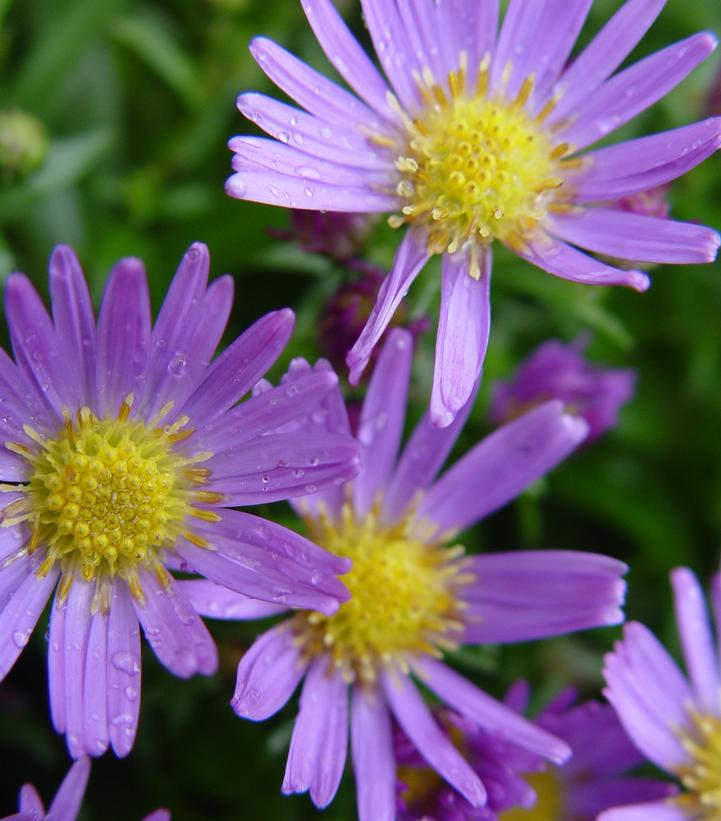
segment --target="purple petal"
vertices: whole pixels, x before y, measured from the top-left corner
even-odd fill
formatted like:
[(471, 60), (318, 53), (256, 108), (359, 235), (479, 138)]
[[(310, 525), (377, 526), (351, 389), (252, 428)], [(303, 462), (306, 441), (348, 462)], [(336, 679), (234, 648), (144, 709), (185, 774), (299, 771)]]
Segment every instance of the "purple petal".
[(415, 56), (418, 66), (429, 69), (437, 82), (443, 85), (450, 70), (457, 68), (460, 56), (457, 52), (453, 62), (448, 44), (443, 42), (446, 27), (444, 22), (450, 14), (450, 9), (442, 8), (436, 3), (428, 3), (424, 0), (397, 0), (398, 18), (406, 37), (411, 54)]
[(137, 730), (140, 701), (141, 671), (140, 639), (138, 619), (134, 611), (130, 593), (126, 583), (116, 582), (113, 586), (108, 628), (108, 710), (110, 721), (110, 737), (113, 749), (117, 756), (122, 758), (130, 752), (133, 746)]
[(169, 811), (164, 809), (159, 809), (144, 817), (141, 821), (171, 821), (171, 815)]
[(364, 517), (380, 498), (395, 463), (403, 430), (413, 351), (412, 335), (406, 329), (394, 329), (387, 339), (373, 372), (363, 404), (357, 436), (362, 447), (361, 454), (362, 464), (361, 471), (353, 485), (354, 508), (358, 517)]
[(337, 387), (338, 379), (334, 373), (325, 371), (312, 373), (293, 381), (292, 385), (271, 388), (255, 395), (237, 407), (205, 425), (196, 432), (193, 441), (219, 454), (231, 447), (253, 440), (300, 419), (317, 410), (324, 396)]
[(621, 64), (653, 23), (665, 4), (667, 0), (628, 0), (608, 22), (563, 75), (556, 89), (560, 96), (560, 101), (549, 120), (552, 124), (559, 122), (573, 111), (579, 102), (586, 100), (588, 96), (606, 81)]
[(533, 640), (622, 622), (625, 584), (620, 577), (627, 571), (626, 565), (613, 559), (595, 554), (566, 551), (550, 551), (504, 553), (470, 556), (468, 567), (476, 579), (462, 589), (461, 595), (470, 607), (464, 615), (467, 624), (465, 641), (472, 643), (499, 643)]
[(409, 39), (406, 27), (398, 12), (396, 3), (389, 3), (382, 0), (361, 0), (364, 19), (370, 33), (376, 54), (394, 91), (406, 111), (413, 111), (420, 101), (420, 95), (413, 77), (414, 70), (420, 73), (423, 67), (420, 57), (415, 52)]
[(721, 689), (721, 678), (712, 631), (702, 589), (693, 573), (686, 568), (680, 567), (671, 572), (671, 580), (674, 593), (675, 611), (685, 662), (702, 711), (718, 716), (721, 712), (719, 693)]
[(31, 283), (23, 274), (12, 274), (7, 281), (5, 292), (6, 313), (13, 350), (17, 364), (35, 395), (35, 404), (40, 405), (51, 418), (62, 419), (62, 411), (66, 404), (65, 393), (68, 386), (67, 364), (61, 359), (55, 330), (43, 304)]
[(88, 639), (83, 698), (85, 748), (88, 754), (95, 756), (100, 755), (106, 751), (110, 743), (108, 713), (108, 615), (101, 612), (93, 613)]
[(564, 414), (564, 405), (559, 401), (551, 401), (500, 428), (477, 445), (444, 474), (427, 493), (419, 510), (419, 518), (427, 518), (436, 525), (441, 532), (450, 529), (463, 529), (505, 504), (567, 457), (586, 437), (588, 426), (583, 419)]
[(560, 131), (560, 135), (577, 149), (593, 143), (615, 130), (655, 103), (674, 88), (701, 62), (715, 49), (717, 40), (709, 33), (700, 33), (670, 46), (640, 61), (616, 75), (592, 94), (584, 90), (585, 100), (569, 128)]
[(238, 666), (236, 687), (231, 706), (238, 716), (255, 721), (262, 721), (273, 715), (287, 703), (305, 673), (308, 661), (303, 661), (288, 622), (284, 622), (261, 635), (244, 655)]
[(457, 50), (459, 54), (463, 49), (468, 54), (469, 62), (469, 83), (476, 83), (474, 74), (486, 54), (492, 54), (496, 46), (499, 16), (499, 0), (486, 0), (482, 4), (475, 0), (454, 0), (454, 11), (449, 12), (448, 17), (454, 19), (456, 23), (455, 27), (458, 45)]
[(375, 170), (326, 160), (322, 158), (312, 157), (301, 149), (273, 139), (248, 136), (239, 136), (230, 140), (229, 148), (236, 153), (232, 159), (232, 168), (242, 176), (246, 172), (254, 172), (261, 169), (276, 174), (304, 179), (309, 187), (319, 181), (331, 182), (333, 186), (343, 186), (366, 189), (370, 187), (391, 189), (393, 185), (392, 172), (387, 168), (383, 170)]
[[(331, 125), (298, 109), (258, 93), (247, 93), (239, 96), (237, 106), (241, 113), (263, 130), (282, 143), (291, 143), (312, 157), (317, 157), (344, 165), (382, 171), (388, 169), (389, 163), (385, 152), (381, 153), (356, 129), (350, 126)], [(234, 196), (243, 198), (244, 194), (236, 192)]]
[(160, 583), (152, 571), (143, 571), (138, 577), (146, 599), (142, 605), (133, 600), (133, 605), (144, 630), (146, 637), (157, 657), (172, 673), (182, 678), (188, 678), (195, 674), (211, 675), (217, 670), (217, 648), (202, 621), (169, 575), (166, 584)]
[(29, 572), (0, 612), (0, 682), (4, 679), (27, 644), (31, 635), (57, 581), (59, 570), (53, 567), (44, 577), (38, 577), (33, 569)]
[(74, 759), (91, 752), (86, 741), (84, 729), (85, 707), (84, 687), (89, 636), (91, 621), (91, 608), (96, 586), (76, 578), (73, 582), (64, 605), (66, 610), (64, 619), (65, 633), (64, 637), (65, 709), (66, 737), (68, 749)]
[(567, 744), (526, 719), (507, 706), (497, 701), (442, 663), (427, 657), (414, 664), (414, 670), (424, 683), (443, 701), (462, 715), (475, 722), (484, 730), (558, 764), (564, 763), (572, 753)]
[(379, 122), (374, 113), (357, 98), (340, 87), (274, 42), (264, 37), (256, 37), (251, 41), (250, 50), (255, 60), (268, 77), (293, 100), (311, 114), (331, 124), (338, 124), (344, 127), (351, 125), (368, 129), (378, 128)]
[(650, 190), (668, 183), (686, 173), (713, 153), (721, 146), (721, 118), (712, 118), (694, 124), (606, 147), (584, 155), (584, 163), (577, 174), (570, 177), (575, 201), (582, 202), (605, 200), (615, 200), (625, 196)]
[(605, 264), (545, 234), (541, 239), (531, 242), (524, 251), (519, 252), (520, 256), (535, 265), (560, 278), (587, 285), (620, 285), (632, 288), (638, 291), (645, 291), (650, 285), (649, 277), (640, 271), (615, 268)]
[(34, 384), (12, 360), (2, 348), (0, 348), (0, 407), (3, 413), (3, 430), (18, 442), (25, 436), (21, 427), (29, 421), (41, 429), (52, 430), (55, 426), (55, 416), (48, 414), (48, 407), (43, 398), (38, 395)]
[(478, 776), (453, 745), (434, 720), (427, 706), (410, 680), (407, 676), (391, 673), (383, 673), (383, 687), (387, 700), (396, 719), (423, 758), (453, 787), (461, 793), (472, 806), (477, 807), (486, 803), (487, 794)]
[(510, 0), (501, 27), (491, 69), (490, 88), (497, 93), (504, 86), (507, 99), (513, 99), (518, 92), (523, 81), (532, 69), (527, 64), (534, 45), (544, 28), (543, 21), (547, 14), (547, 7), (552, 0), (540, 0), (530, 3), (525, 0)]
[(265, 618), (285, 612), (287, 608), (250, 598), (209, 581), (202, 580), (176, 581), (176, 585), (183, 591), (191, 605), (200, 615), (210, 618), (232, 620), (247, 620)]
[(300, 701), (300, 710), (294, 726), (282, 790), (284, 794), (301, 793), (309, 790), (316, 807), (324, 808), (331, 802), (338, 788), (346, 760), (348, 733), (348, 685), (338, 673), (328, 668), (331, 664), (329, 657), (320, 656), (309, 666)]
[(56, 247), (51, 256), (49, 265), (51, 302), (59, 352), (64, 361), (74, 365), (69, 372), (75, 384), (73, 395), (64, 397), (67, 402), (77, 406), (94, 402), (96, 393), (95, 366), (96, 330), (92, 304), (85, 277), (75, 254), (70, 247), (60, 245)]
[(588, 250), (605, 255), (629, 260), (670, 264), (686, 264), (710, 262), (714, 260), (721, 240), (717, 232), (699, 225), (605, 208), (594, 207), (578, 213), (560, 214), (554, 217), (550, 231), (557, 237)]
[(597, 821), (652, 821), (688, 821), (689, 817), (685, 810), (669, 802), (660, 801), (613, 808), (605, 811), (599, 815)]
[(120, 261), (112, 270), (107, 283), (99, 315), (97, 337), (97, 367), (98, 405), (99, 412), (106, 415), (117, 414), (123, 400), (131, 393), (140, 398), (149, 352), (151, 325), (150, 301), (144, 266), (140, 260), (129, 258)]
[(395, 821), (396, 797), (396, 776), (391, 723), (389, 714), (380, 692), (374, 689), (366, 689), (357, 685), (352, 694), (351, 739), (353, 766), (355, 777), (359, 821)]
[(476, 388), (467, 403), (457, 414), (451, 424), (444, 428), (439, 428), (432, 423), (429, 411), (423, 416), (404, 448), (397, 467), (389, 483), (383, 498), (383, 517), (386, 522), (394, 522), (403, 516), (408, 506), (413, 500), (417, 492), (424, 490), (433, 480), (440, 469), (461, 432), (475, 400), (478, 382)]
[(63, 734), (66, 729), (66, 700), (65, 687), (66, 683), (65, 662), (65, 622), (66, 606), (56, 595), (51, 611), (49, 632), (48, 667), (49, 695), (52, 721), (56, 731)]
[(205, 528), (197, 528), (198, 533), (211, 542), (213, 549), (201, 549), (180, 540), (176, 550), (195, 570), (210, 580), (248, 596), (277, 604), (314, 609), (330, 614), (336, 611), (339, 601), (345, 601), (348, 596), (346, 589), (336, 577), (337, 573), (347, 572), (348, 560), (333, 556), (297, 534), (281, 526), (243, 512), (226, 510), (223, 514), (223, 520)]
[(385, 331), (401, 301), (429, 257), (425, 241), (421, 233), (413, 230), (408, 230), (398, 249), (391, 271), (384, 280), (380, 288), (377, 299), (366, 324), (358, 339), (349, 353), (346, 360), (350, 370), (350, 380), (352, 384), (357, 384), (363, 371), (369, 360), (373, 349)]
[(47, 818), (53, 821), (75, 821), (80, 810), (90, 773), (90, 760), (84, 756), (74, 763), (65, 777), (48, 811)]
[(430, 412), (433, 423), (439, 427), (447, 427), (461, 408), (467, 403), (479, 379), (487, 347), (490, 330), (490, 294), (491, 250), (484, 250), (481, 263), (482, 267), (480, 279), (476, 279), (469, 274), (470, 260), (462, 253), (443, 256), (441, 301), (436, 344), (434, 376)]
[(42, 801), (35, 788), (32, 784), (24, 784), (20, 791), (19, 802), (19, 807), (20, 813), (37, 813), (41, 818), (45, 818), (45, 809)]
[(333, 4), (332, 0), (307, 0), (302, 5), (308, 20), (324, 52), (337, 71), (355, 92), (362, 99), (375, 111), (385, 117), (389, 115), (387, 100), (388, 86), (346, 25)]

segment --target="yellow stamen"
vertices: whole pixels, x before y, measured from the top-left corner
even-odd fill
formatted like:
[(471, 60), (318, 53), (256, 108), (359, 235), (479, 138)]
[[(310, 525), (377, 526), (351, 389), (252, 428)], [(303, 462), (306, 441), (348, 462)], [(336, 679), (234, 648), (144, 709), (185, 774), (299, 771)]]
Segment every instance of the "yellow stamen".
[(721, 816), (721, 718), (714, 715), (702, 714), (694, 710), (689, 710), (693, 726), (693, 730), (684, 730), (679, 734), (682, 745), (690, 757), (691, 762), (678, 768), (677, 773), (686, 791), (683, 795), (670, 800), (682, 807), (689, 815), (698, 821), (717, 821)]

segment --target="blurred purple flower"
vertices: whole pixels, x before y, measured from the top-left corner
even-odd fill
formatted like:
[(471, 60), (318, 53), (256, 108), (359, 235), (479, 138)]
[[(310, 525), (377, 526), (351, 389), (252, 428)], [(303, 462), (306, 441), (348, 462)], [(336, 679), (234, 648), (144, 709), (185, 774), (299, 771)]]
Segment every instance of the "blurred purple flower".
[(372, 314), (347, 358), (352, 382), (357, 382), (385, 328), (430, 254), (442, 254), (441, 300), (431, 412), (434, 425), (447, 426), (466, 403), (480, 374), (490, 331), (490, 280), (494, 239), (553, 276), (586, 284), (624, 285), (643, 292), (650, 283), (646, 273), (619, 268), (584, 253), (651, 263), (702, 263), (714, 260), (719, 244), (719, 234), (702, 226), (628, 212), (612, 203), (679, 178), (721, 145), (721, 120), (713, 119), (589, 152), (585, 151), (665, 96), (714, 50), (717, 40), (707, 32), (693, 35), (615, 73), (661, 12), (665, 0), (628, 0), (575, 58), (568, 62), (592, 0), (511, 0), (499, 30), (499, 0), (452, 0), (452, 4), (417, 0), (361, 0), (362, 11), (385, 79), (355, 39), (330, 0), (303, 0), (301, 5), (320, 44), (333, 65), (355, 93), (345, 90), (266, 38), (255, 38), (250, 52), (268, 77), (302, 108), (296, 108), (254, 92), (240, 95), (238, 109), (273, 139), (241, 135), (230, 140), (234, 172), (225, 187), (231, 197), (298, 209), (368, 213), (392, 212), (391, 227), (408, 227)]
[[(626, 624), (623, 639), (605, 659), (606, 694), (629, 736), (647, 759), (679, 780), (683, 788), (680, 795), (666, 800), (631, 804), (606, 811), (599, 817), (604, 821), (690, 821), (717, 821), (721, 816), (721, 675), (718, 645), (715, 641), (702, 590), (694, 574), (686, 568), (677, 568), (671, 574), (677, 623), (688, 676), (683, 673), (670, 655), (649, 630), (638, 622)], [(721, 575), (716, 575), (712, 583), (712, 603), (717, 629), (721, 628)]]
[[(25, 783), (20, 792), (18, 813), (4, 817), (1, 821), (75, 821), (80, 811), (90, 772), (90, 762), (87, 757), (83, 757), (74, 762), (57, 792), (49, 809), (46, 813), (43, 803), (33, 785)], [(160, 809), (145, 817), (142, 821), (170, 821), (170, 813), (166, 810)]]
[(523, 362), (510, 380), (495, 385), (490, 413), (492, 420), (500, 424), (516, 417), (527, 410), (551, 399), (559, 399), (565, 404), (567, 412), (584, 418), (589, 426), (588, 443), (616, 425), (620, 408), (633, 397), (636, 378), (635, 371), (628, 369), (611, 369), (598, 366), (587, 360), (583, 352), (588, 340), (582, 337), (569, 345), (555, 340), (545, 341)]
[[(481, 691), (441, 661), (444, 651), (459, 645), (525, 641), (621, 622), (625, 565), (613, 559), (589, 553), (541, 551), (466, 556), (453, 536), (502, 506), (561, 461), (584, 440), (588, 428), (583, 420), (565, 414), (561, 402), (550, 402), (493, 433), (437, 478), (470, 409), (470, 401), (449, 428), (435, 428), (427, 412), (399, 456), (412, 358), (412, 338), (404, 328), (391, 331), (370, 381), (358, 429), (363, 469), (351, 485), (319, 491), (295, 502), (315, 542), (354, 563), (344, 580), (353, 597), (332, 616), (317, 613), (298, 614), (261, 635), (240, 662), (233, 707), (238, 715), (260, 722), (284, 707), (303, 678), (300, 712), (293, 733), (283, 789), (287, 793), (308, 791), (318, 807), (327, 805), (335, 794), (346, 760), (349, 721), (360, 821), (387, 821), (395, 812), (396, 769), (391, 726), (392, 714), (429, 765), (476, 807), (487, 800), (487, 787), (441, 731), (412, 679), (417, 678), (451, 708), (484, 729), (558, 763), (568, 758), (568, 746)], [(198, 581), (185, 584), (190, 600), (201, 613), (237, 618), (263, 615), (257, 604)], [(324, 414), (311, 414), (302, 427), (310, 435), (348, 433), (348, 420), (340, 392), (333, 392), (324, 399)], [(297, 360), (284, 384), (291, 385), (312, 369)], [(316, 373), (330, 367), (319, 362)]]
[(160, 661), (178, 677), (214, 673), (217, 663), (216, 644), (167, 568), (194, 571), (255, 598), (332, 613), (349, 594), (337, 578), (350, 565), (280, 526), (230, 507), (283, 499), (354, 476), (358, 469), (358, 444), (344, 434), (274, 433), (280, 425), (316, 410), (338, 379), (330, 372), (307, 374), (293, 383), (236, 405), (281, 354), (292, 332), (294, 316), (287, 308), (262, 317), (210, 364), (230, 314), (233, 280), (224, 276), (208, 286), (209, 258), (206, 247), (197, 243), (185, 254), (153, 327), (144, 266), (136, 259), (121, 260), (110, 275), (96, 325), (86, 281), (73, 251), (59, 246), (49, 261), (52, 320), (27, 277), (15, 273), (6, 284), (6, 308), (15, 361), (0, 350), (0, 403), (2, 411), (0, 564), (0, 680), (6, 676), (27, 643), (49, 598), (57, 587), (49, 628), (49, 681), (52, 718), (57, 731), (65, 733), (71, 756), (100, 755), (110, 746), (122, 757), (133, 747), (138, 721), (141, 659), (138, 622)]
[(280, 238), (296, 242), (304, 251), (324, 255), (342, 262), (353, 259), (361, 250), (369, 233), (373, 219), (366, 215), (354, 213), (323, 212), (296, 210), (291, 210), (291, 229), (287, 231), (275, 231), (271, 232)]

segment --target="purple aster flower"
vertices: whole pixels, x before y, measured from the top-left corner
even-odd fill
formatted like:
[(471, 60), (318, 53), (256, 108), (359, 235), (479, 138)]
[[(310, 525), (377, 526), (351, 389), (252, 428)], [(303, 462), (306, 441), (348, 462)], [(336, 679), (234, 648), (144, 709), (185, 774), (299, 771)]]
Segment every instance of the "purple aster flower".
[[(74, 762), (62, 783), (47, 813), (37, 792), (32, 784), (25, 784), (20, 791), (18, 813), (4, 817), (1, 821), (58, 821), (75, 821), (80, 811), (90, 772), (90, 760), (85, 756)], [(170, 821), (170, 813), (166, 810), (160, 809), (145, 817), (142, 821)]]
[(0, 679), (4, 678), (22, 651), (55, 587), (49, 632), (49, 683), (52, 718), (74, 757), (102, 754), (110, 744), (120, 757), (130, 752), (137, 730), (140, 682), (139, 622), (160, 662), (180, 678), (216, 671), (217, 650), (204, 624), (167, 569), (192, 570), (255, 598), (332, 613), (348, 593), (335, 576), (349, 565), (282, 527), (231, 507), (287, 498), (333, 482), (342, 482), (357, 472), (358, 446), (349, 436), (275, 433), (281, 424), (312, 411), (338, 382), (331, 372), (314, 373), (237, 405), (283, 350), (293, 327), (293, 312), (284, 309), (261, 318), (210, 364), (227, 322), (232, 300), (232, 279), (224, 276), (208, 286), (209, 256), (205, 245), (193, 245), (183, 259), (153, 327), (143, 264), (133, 258), (120, 261), (110, 274), (96, 327), (87, 285), (74, 253), (60, 246), (50, 260), (51, 319), (27, 277), (13, 274), (6, 286), (6, 308), (15, 362), (0, 349), (0, 398), (2, 431), (0, 505)]
[[(667, 651), (646, 627), (635, 622), (626, 625), (623, 639), (605, 659), (606, 695), (631, 739), (649, 760), (678, 779), (683, 787), (682, 794), (663, 801), (632, 804), (607, 811), (600, 817), (605, 821), (689, 821), (717, 821), (721, 816), (721, 677), (718, 647), (714, 639), (701, 587), (693, 573), (686, 568), (677, 568), (671, 574), (676, 616), (688, 676), (684, 675)], [(717, 629), (721, 624), (721, 574), (712, 581), (712, 603)]]
[[(238, 715), (255, 720), (267, 719), (287, 703), (300, 681), (304, 682), (283, 785), (284, 793), (309, 791), (315, 804), (322, 807), (332, 801), (345, 765), (349, 721), (360, 821), (385, 821), (394, 815), (396, 780), (391, 714), (429, 765), (476, 807), (485, 804), (488, 789), (439, 727), (413, 681), (417, 679), (460, 715), (536, 754), (560, 763), (569, 753), (567, 745), (491, 698), (441, 661), (445, 651), (463, 644), (519, 642), (622, 621), (625, 565), (604, 556), (572, 552), (528, 552), (466, 556), (453, 536), (510, 500), (569, 454), (586, 437), (587, 423), (564, 413), (561, 402), (549, 402), (492, 434), (436, 479), (470, 408), (470, 401), (451, 427), (436, 429), (426, 413), (399, 457), (398, 450), (403, 429), (412, 355), (411, 336), (405, 329), (393, 329), (371, 378), (360, 418), (361, 472), (353, 484), (314, 493), (296, 503), (316, 543), (354, 563), (344, 580), (353, 597), (332, 616), (314, 611), (288, 618), (259, 637), (240, 662), (233, 707)], [(230, 593), (217, 600), (205, 582), (189, 582), (189, 595), (196, 608), (207, 615), (257, 616), (257, 605)], [(311, 414), (304, 429), (330, 434), (348, 431), (347, 415), (339, 391), (325, 398), (324, 414)], [(311, 368), (297, 361), (285, 384), (291, 385)]]
[(520, 256), (557, 277), (588, 284), (629, 286), (642, 291), (649, 286), (648, 276), (599, 261), (578, 248), (608, 257), (664, 263), (702, 263), (715, 258), (719, 236), (705, 227), (629, 213), (612, 205), (617, 199), (670, 182), (698, 164), (721, 145), (721, 120), (715, 119), (585, 153), (586, 149), (636, 116), (674, 88), (715, 48), (716, 40), (706, 32), (692, 36), (615, 73), (661, 11), (665, 0), (628, 0), (571, 64), (567, 61), (593, 0), (511, 0), (499, 31), (499, 0), (360, 0), (384, 79), (349, 31), (330, 0), (303, 0), (302, 7), (327, 57), (355, 93), (349, 93), (268, 39), (256, 38), (250, 48), (261, 69), (304, 110), (252, 92), (239, 96), (239, 110), (274, 139), (240, 136), (230, 141), (235, 173), (226, 184), (230, 196), (298, 209), (356, 212), (391, 212), (390, 225), (408, 228), (367, 325), (348, 356), (352, 382), (356, 383), (385, 327), (430, 254), (443, 254), (440, 310), (431, 415), (435, 425), (446, 426), (467, 401), (480, 374), (490, 327), (489, 293), (492, 243), (497, 239)]
[(587, 442), (598, 437), (617, 424), (619, 408), (633, 397), (636, 375), (633, 370), (615, 370), (597, 366), (588, 361), (583, 353), (587, 340), (582, 337), (569, 345), (552, 339), (542, 344), (524, 361), (511, 380), (495, 385), (490, 414), (495, 423), (504, 422), (545, 401), (556, 398), (564, 402), (567, 412), (582, 416), (590, 426)]

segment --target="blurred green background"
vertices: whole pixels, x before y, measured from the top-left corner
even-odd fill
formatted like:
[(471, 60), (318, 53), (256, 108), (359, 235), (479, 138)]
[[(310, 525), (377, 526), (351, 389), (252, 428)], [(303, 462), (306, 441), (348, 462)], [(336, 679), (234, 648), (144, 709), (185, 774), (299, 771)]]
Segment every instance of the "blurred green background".
[[(0, 0), (0, 278), (21, 269), (45, 292), (47, 257), (56, 242), (75, 246), (98, 299), (111, 264), (122, 255), (141, 256), (148, 266), (156, 308), (183, 251), (196, 239), (210, 245), (214, 275), (229, 272), (236, 276), (237, 298), (228, 339), (266, 310), (289, 304), (298, 312), (298, 332), (281, 365), (293, 355), (318, 356), (317, 316), (328, 297), (350, 274), (342, 267), (268, 234), (289, 224), (286, 212), (231, 200), (222, 193), (230, 156), (225, 144), (230, 135), (253, 131), (234, 108), (235, 96), (242, 90), (271, 88), (246, 51), (249, 39), (259, 32), (275, 38), (322, 70), (330, 72), (295, 0)], [(638, 396), (623, 412), (621, 427), (575, 457), (515, 503), (466, 536), (469, 549), (574, 548), (606, 552), (630, 563), (628, 615), (646, 621), (675, 647), (667, 570), (684, 562), (708, 579), (718, 566), (721, 543), (721, 279), (719, 266), (656, 269), (647, 295), (563, 284), (499, 251), (493, 282), (494, 324), (481, 395), (458, 450), (464, 450), (488, 429), (486, 414), (491, 382), (508, 375), (534, 346), (552, 335), (568, 341), (584, 330), (593, 332), (592, 358), (639, 370)], [(122, 763), (108, 755), (95, 763), (82, 819), (136, 819), (160, 805), (172, 809), (174, 819), (307, 819), (319, 816), (305, 796), (285, 799), (279, 793), (295, 705), (262, 726), (239, 721), (228, 707), (237, 659), (256, 633), (254, 625), (212, 625), (221, 647), (221, 672), (211, 680), (177, 681), (146, 652), (140, 730), (135, 751)], [(49, 800), (68, 765), (63, 739), (52, 733), (47, 707), (45, 645), (42, 628), (0, 689), (0, 813), (12, 813), (20, 784), (31, 779)], [(609, 647), (617, 631), (499, 650), (465, 651), (456, 658), (460, 668), (495, 695), (519, 674), (531, 680), (539, 702), (571, 680), (591, 695), (598, 689), (601, 654)], [(709, 114), (718, 60), (714, 57), (676, 91), (613, 138), (679, 126)], [(673, 216), (721, 227), (721, 161), (717, 156), (676, 184), (670, 194)], [(672, 0), (634, 58), (701, 29), (721, 30), (719, 0)], [(423, 337), (416, 365), (411, 416), (419, 416), (430, 389), (434, 330)], [(409, 295), (411, 317), (428, 313), (434, 328), (439, 277), (431, 265)], [(380, 224), (367, 245), (367, 258), (387, 268), (399, 236)], [(351, 819), (355, 816), (351, 777), (324, 818)], [(582, 42), (621, 4), (616, 0), (596, 0)], [(341, 4), (358, 35), (366, 39), (355, 0)], [(262, 511), (292, 525), (287, 508), (278, 504)]]

